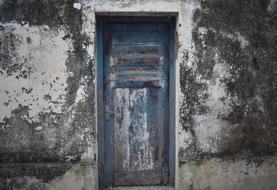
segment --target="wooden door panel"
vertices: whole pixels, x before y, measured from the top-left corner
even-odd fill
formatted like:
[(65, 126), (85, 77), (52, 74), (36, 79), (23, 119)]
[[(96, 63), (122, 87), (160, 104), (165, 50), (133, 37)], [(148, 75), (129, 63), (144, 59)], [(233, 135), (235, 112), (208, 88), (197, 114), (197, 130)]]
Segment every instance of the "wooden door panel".
[[(122, 29), (120, 30), (113, 30), (113, 32), (112, 36), (113, 36), (112, 40), (112, 44), (150, 44), (148, 45), (160, 43), (162, 34), (160, 32), (152, 31), (147, 32), (145, 31), (138, 32), (137, 30), (136, 32), (125, 30), (127, 31), (122, 31)], [(131, 27), (133, 26), (128, 26)]]
[(104, 28), (104, 99), (105, 114), (104, 127), (104, 135), (105, 141), (104, 146), (104, 170), (105, 182), (107, 186), (116, 186), (157, 185), (165, 185), (168, 181), (168, 134), (169, 120), (168, 116), (169, 106), (169, 31), (169, 23), (145, 23), (105, 23)]
[(159, 89), (139, 88), (118, 88), (114, 90), (114, 130), (114, 171), (134, 171), (153, 170), (160, 167), (161, 156), (159, 153), (159, 131), (159, 126), (161, 126), (158, 119), (160, 115), (159, 112), (160, 108), (159, 101)]
[(156, 170), (148, 170), (146, 171), (140, 171), (135, 173), (133, 172), (118, 172), (114, 174), (114, 185), (117, 186), (138, 186), (145, 185), (143, 186), (149, 185), (153, 186), (154, 185), (161, 185), (162, 183), (162, 174), (160, 171)]
[(160, 64), (163, 58), (163, 57), (160, 56), (160, 46), (158, 45), (152, 45), (132, 44), (113, 44), (112, 50), (113, 50), (112, 56), (111, 59), (111, 65), (114, 66), (148, 66)]

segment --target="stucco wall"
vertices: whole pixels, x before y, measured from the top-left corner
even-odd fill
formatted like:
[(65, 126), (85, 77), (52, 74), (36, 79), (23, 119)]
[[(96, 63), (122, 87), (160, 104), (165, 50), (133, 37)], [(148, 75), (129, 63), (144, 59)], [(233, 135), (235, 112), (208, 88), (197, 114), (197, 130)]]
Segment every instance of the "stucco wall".
[(109, 15), (152, 15), (173, 13), (178, 14), (177, 33), (177, 95), (176, 99), (177, 107), (177, 159), (176, 186), (179, 190), (264, 189), (277, 189), (277, 156), (277, 120), (275, 116), (277, 112), (277, 0), (271, 0), (153, 0), (27, 0), (0, 0), (0, 189), (96, 189), (97, 183), (96, 160), (97, 156), (95, 106), (95, 13)]

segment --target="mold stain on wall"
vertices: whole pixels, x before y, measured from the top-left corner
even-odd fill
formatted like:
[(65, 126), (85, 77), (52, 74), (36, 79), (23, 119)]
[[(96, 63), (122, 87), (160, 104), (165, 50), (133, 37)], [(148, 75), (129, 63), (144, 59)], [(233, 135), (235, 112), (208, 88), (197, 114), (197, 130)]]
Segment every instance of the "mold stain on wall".
[[(96, 180), (96, 147), (95, 94), (95, 58), (94, 54), (95, 42), (95, 11), (112, 12), (120, 11), (131, 12), (155, 12), (178, 11), (177, 35), (178, 39), (177, 66), (178, 73), (177, 77), (178, 131), (179, 189), (276, 189), (276, 176), (277, 120), (275, 116), (277, 112), (277, 69), (276, 65), (277, 59), (277, 0), (173, 0), (149, 1), (73, 0), (0, 0), (0, 163), (0, 189), (57, 189), (65, 187), (65, 183), (74, 183), (76, 189), (95, 189)], [(75, 162), (88, 163), (86, 167)], [(42, 162), (54, 164), (38, 164)], [(257, 184), (254, 179), (259, 179)]]
[[(1, 188), (24, 189), (24, 188), (45, 189), (45, 184), (62, 175), (76, 166), (60, 164), (57, 169), (40, 163), (48, 163), (63, 162), (67, 163), (78, 162), (90, 162), (90, 171), (95, 167), (95, 142), (94, 91), (94, 58), (92, 49), (93, 41), (85, 35), (85, 30), (93, 24), (86, 24), (86, 21), (82, 21), (82, 14), (80, 10), (74, 7), (74, 1), (12, 1), (6, 0), (0, 2), (0, 72), (1, 84), (0, 141), (1, 175)], [(93, 175), (93, 174), (81, 174), (80, 181)], [(28, 172), (30, 168), (35, 168), (38, 172)], [(16, 170), (22, 170), (21, 174), (17, 174)], [(91, 185), (93, 189), (96, 183)], [(33, 186), (27, 187), (28, 183)], [(78, 187), (83, 188), (84, 184)], [(27, 163), (22, 165), (18, 163)]]
[[(48, 31), (50, 30), (47, 26), (37, 27), (21, 26), (15, 23), (14, 26), (10, 25), (1, 35), (2, 49), (3, 51), (1, 63), (1, 86), (4, 92), (0, 92), (7, 95), (2, 97), (0, 101), (1, 105), (7, 105), (1, 109), (1, 113), (0, 118), (3, 123), (4, 118), (11, 118), (11, 111), (21, 106), (27, 106), (29, 110), (26, 118), (30, 123), (39, 121), (39, 112), (47, 112), (62, 113), (62, 106), (66, 100), (66, 91), (67, 87), (66, 79), (69, 77), (70, 73), (66, 72), (66, 65), (64, 64), (67, 58), (67, 53), (72, 47), (71, 41), (62, 39), (65, 33), (62, 29)], [(14, 49), (9, 49), (5, 47), (14, 46)], [(21, 88), (21, 92), (17, 90)]]
[[(275, 101), (275, 97), (271, 96), (273, 92), (274, 75), (270, 74), (274, 69), (274, 59), (269, 55), (275, 47), (269, 39), (277, 37), (270, 32), (275, 26), (272, 22), (275, 17), (271, 12), (267, 12), (267, 8), (271, 5), (270, 2), (260, 2), (256, 1), (242, 2), (218, 1), (207, 2), (202, 0), (200, 8), (195, 10), (193, 15), (194, 27), (192, 30), (192, 35), (193, 46), (188, 52), (185, 48), (183, 57), (183, 61), (180, 65), (180, 77), (181, 91), (186, 100), (182, 102), (180, 114), (182, 127), (192, 135), (195, 139), (196, 143), (191, 142), (194, 151), (205, 154), (222, 153), (239, 154), (247, 152), (255, 154), (261, 154), (270, 155), (274, 154), (271, 150), (273, 151), (275, 135), (271, 132), (275, 128), (273, 123), (268, 123), (271, 119), (267, 117), (275, 111), (266, 106), (267, 102)], [(194, 59), (191, 64), (191, 57)], [(263, 76), (272, 76), (268, 78)]]
[[(275, 105), (276, 79), (276, 56), (272, 56), (272, 52), (276, 51), (276, 27), (276, 12), (269, 11), (273, 1), (226, 1), (217, 0), (213, 1), (184, 1), (179, 18), (179, 28), (178, 33), (180, 45), (179, 52), (180, 89), (179, 96), (179, 139), (180, 189), (251, 189), (276, 188), (276, 184), (272, 180), (276, 174), (276, 169), (271, 159), (275, 160), (276, 150), (276, 136), (275, 132), (276, 124), (275, 119), (270, 117), (277, 111), (271, 105)], [(191, 162), (196, 162), (195, 168), (201, 168), (206, 173), (205, 164), (212, 164), (211, 168), (218, 168), (223, 162), (226, 166), (230, 163), (234, 164), (231, 170), (216, 171), (216, 175), (229, 175), (233, 177), (237, 177), (243, 182), (236, 185), (236, 180), (227, 181), (220, 179), (229, 185), (217, 183), (217, 178), (208, 178), (209, 174), (200, 174), (193, 169), (189, 171), (183, 168), (189, 167)], [(254, 181), (253, 172), (244, 172), (238, 169), (239, 162), (247, 165), (240, 168), (250, 168), (257, 171), (267, 171), (257, 178), (262, 179), (258, 185)], [(191, 36), (182, 32), (191, 32)], [(201, 186), (198, 181), (205, 181)], [(244, 173), (244, 177), (239, 174)], [(247, 187), (246, 183), (251, 184)]]

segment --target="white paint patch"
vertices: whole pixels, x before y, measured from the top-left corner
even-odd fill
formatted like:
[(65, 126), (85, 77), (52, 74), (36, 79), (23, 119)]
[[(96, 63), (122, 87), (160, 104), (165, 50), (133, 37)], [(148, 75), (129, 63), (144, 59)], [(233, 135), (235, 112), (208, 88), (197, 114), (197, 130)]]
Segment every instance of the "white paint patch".
[(202, 48), (204, 49), (203, 53), (205, 56), (206, 52), (205, 46), (206, 47), (205, 37), (207, 34), (208, 33), (208, 29), (204, 27), (199, 27), (198, 29), (198, 33), (200, 40), (201, 38), (202, 44)]
[(208, 114), (204, 115), (198, 115), (194, 116), (194, 119), (195, 133), (197, 137), (197, 143), (198, 147), (201, 151), (214, 153), (218, 152), (219, 149), (222, 142), (226, 136), (224, 136), (224, 134), (228, 134), (230, 131), (227, 126), (229, 126), (227, 122), (217, 118), (217, 116), (213, 114)]
[(179, 127), (178, 141), (179, 143), (177, 144), (182, 145), (182, 149), (186, 149), (190, 147), (189, 146), (193, 143), (193, 137), (191, 133), (190, 132), (186, 132), (186, 131), (180, 128)]
[(98, 12), (109, 12), (107, 13), (116, 12), (128, 12), (126, 13), (135, 12), (139, 12), (140, 14), (144, 13), (157, 12), (178, 12), (178, 2), (177, 0), (169, 1), (158, 0), (152, 1), (154, 0), (142, 1), (123, 0), (119, 1), (110, 0), (107, 0), (103, 1), (96, 1), (95, 6), (95, 11)]
[(221, 145), (232, 129), (229, 123), (221, 118), (228, 115), (232, 110), (231, 104), (238, 103), (238, 98), (232, 96), (227, 92), (226, 85), (223, 81), (231, 78), (236, 77), (230, 74), (230, 66), (226, 64), (224, 60), (220, 59), (219, 53), (216, 53), (215, 58), (215, 65), (213, 71), (213, 79), (208, 81), (198, 77), (199, 83), (207, 83), (208, 87), (207, 91), (199, 92), (198, 96), (202, 99), (205, 99), (204, 96), (208, 95), (208, 97), (204, 103), (208, 108), (208, 112), (204, 114), (199, 114), (194, 116), (194, 127), (197, 138), (198, 145), (201, 150), (206, 152), (210, 152), (214, 153), (218, 151)]
[(196, 26), (194, 22), (193, 21), (194, 12), (198, 9), (200, 9), (200, 5), (198, 3), (191, 1), (181, 1), (179, 6), (180, 6), (181, 11), (178, 13), (180, 13), (177, 28), (179, 43), (181, 46), (179, 49), (179, 55), (185, 50), (192, 53), (195, 52), (194, 49), (194, 43), (192, 37), (192, 32), (194, 27)]
[(224, 37), (232, 40), (233, 41), (238, 41), (240, 43), (241, 47), (242, 48), (246, 48), (249, 44), (248, 40), (238, 32), (230, 33), (226, 33), (222, 31), (220, 31), (220, 34)]
[[(23, 64), (23, 67), (11, 75), (8, 75), (6, 71), (2, 70), (3, 74), (0, 75), (0, 92), (1, 96), (0, 101), (1, 108), (0, 117), (1, 122), (5, 117), (9, 118), (13, 110), (19, 107), (19, 105), (28, 106), (29, 109), (27, 117), (30, 122), (35, 122), (40, 121), (38, 117), (40, 113), (50, 113), (48, 112), (62, 113), (65, 101), (67, 82), (66, 82), (68, 75), (65, 63), (67, 58), (67, 51), (71, 49), (72, 45), (71, 41), (66, 41), (62, 39), (65, 35), (65, 29), (61, 28), (48, 30), (45, 26), (37, 26), (29, 27), (21, 26), (18, 24), (12, 24), (13, 29), (11, 31), (8, 23), (5, 25), (9, 26), (0, 32), (0, 39), (2, 42), (7, 35), (14, 34), (14, 39), (15, 49), (11, 55), (13, 65)], [(24, 70), (30, 71), (25, 78), (22, 77), (16, 78)], [(8, 103), (7, 107), (3, 105)], [(26, 92), (30, 90), (30, 94)], [(27, 38), (31, 40), (28, 42)]]
[(81, 10), (82, 6), (81, 3), (74, 3), (73, 6), (75, 9)]
[[(176, 66), (176, 95), (177, 93), (176, 102), (176, 124), (177, 128), (176, 133), (176, 150), (184, 149), (188, 148), (191, 144), (193, 140), (192, 134), (188, 131), (183, 130), (182, 126), (180, 122), (180, 106), (184, 101), (184, 95), (181, 91), (180, 86), (180, 75), (179, 73), (180, 65), (185, 64), (185, 67), (192, 68), (196, 68), (197, 57), (195, 57), (195, 46), (194, 42), (192, 38), (192, 32), (194, 27), (196, 27), (195, 23), (193, 23), (193, 18), (194, 12), (198, 9), (200, 9), (200, 5), (196, 2), (188, 0), (189, 1), (179, 1), (179, 14), (177, 26), (177, 33), (179, 41), (177, 45), (179, 47), (177, 55)], [(186, 56), (186, 61), (183, 63), (184, 57), (182, 56)], [(201, 32), (205, 30), (204, 27)], [(175, 152), (178, 154), (178, 151)]]
[(277, 0), (270, 0), (270, 2), (268, 4), (267, 10), (271, 12), (272, 11), (277, 10)]
[(81, 84), (78, 89), (76, 93), (75, 104), (79, 103), (80, 102), (84, 102), (88, 96), (86, 92), (85, 91), (86, 87), (87, 89), (87, 77), (83, 77), (85, 78), (81, 78)]
[(28, 22), (24, 24), (23, 23), (21, 24), (15, 21), (10, 21), (12, 22), (8, 22), (4, 23), (0, 22), (0, 26), (6, 29), (14, 29), (18, 27), (29, 27), (29, 23)]
[(39, 126), (34, 129), (37, 131), (41, 131), (43, 127), (41, 126)]
[(202, 35), (206, 35), (208, 31), (208, 29), (204, 27), (199, 27), (198, 29), (198, 33)]
[(95, 150), (94, 146), (87, 146), (86, 150), (85, 151), (81, 156), (82, 163), (83, 162), (89, 162), (93, 161), (93, 157)]

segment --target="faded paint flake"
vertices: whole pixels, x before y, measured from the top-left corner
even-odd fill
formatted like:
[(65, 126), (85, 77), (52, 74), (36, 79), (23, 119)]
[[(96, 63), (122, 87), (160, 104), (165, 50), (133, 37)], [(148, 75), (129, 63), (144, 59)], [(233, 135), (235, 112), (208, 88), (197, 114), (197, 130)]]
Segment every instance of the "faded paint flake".
[[(233, 190), (238, 189), (276, 189), (276, 159), (267, 156), (276, 154), (276, 108), (276, 57), (273, 52), (276, 52), (276, 21), (277, 0), (264, 1), (182, 0), (117, 0), (89, 0), (67, 1), (68, 5), (64, 4), (65, 1), (46, 1), (0, 0), (0, 64), (12, 63), (0, 69), (0, 124), (7, 121), (6, 125), (1, 125), (2, 142), (9, 142), (0, 149), (10, 151), (2, 153), (1, 159), (8, 161), (26, 153), (28, 157), (34, 157), (36, 150), (41, 156), (45, 153), (50, 160), (73, 161), (79, 160), (92, 163), (92, 167), (83, 166), (70, 169), (51, 167), (44, 168), (36, 164), (14, 164), (21, 169), (16, 169), (7, 164), (1, 164), (0, 189), (86, 189), (95, 190), (97, 185), (95, 163), (96, 143), (94, 138), (96, 129), (94, 113), (89, 113), (87, 106), (89, 98), (94, 99), (88, 91), (93, 91), (94, 86), (88, 86), (89, 82), (96, 83), (84, 77), (83, 71), (78, 74), (79, 65), (88, 65), (92, 62), (93, 76), (95, 60), (95, 11), (107, 14), (143, 14), (178, 13), (177, 34), (178, 40), (177, 49), (177, 111), (177, 151), (182, 150), (178, 157), (180, 166), (176, 177), (180, 190), (189, 189)], [(133, 122), (129, 108), (132, 102), (126, 102), (124, 108), (120, 107), (125, 114), (122, 121), (129, 125)], [(70, 93), (73, 97), (69, 106), (64, 109), (66, 102), (65, 97), (68, 92), (68, 84), (72, 85)], [(140, 113), (141, 123), (151, 120), (150, 115)], [(121, 89), (119, 98), (129, 98), (130, 94)], [(143, 141), (152, 137), (148, 133), (140, 132)], [(10, 152), (23, 152), (6, 159), (4, 157)], [(82, 55), (85, 60), (81, 64), (77, 54), (81, 52), (87, 52)], [(77, 67), (70, 70), (66, 63), (71, 61)], [(211, 70), (211, 75), (208, 79), (203, 76), (207, 70)], [(55, 113), (64, 113), (63, 123)], [(235, 161), (222, 151), (222, 147), (234, 157)], [(204, 160), (202, 154), (211, 156), (212, 160)], [(212, 153), (224, 156), (220, 159), (215, 159)], [(67, 51), (71, 52), (71, 60), (68, 60)], [(72, 42), (83, 50), (73, 48)], [(241, 155), (255, 160), (241, 159)], [(24, 108), (24, 114), (15, 112)], [(127, 127), (121, 132), (128, 134)], [(43, 120), (38, 116), (46, 114)], [(30, 175), (29, 171), (39, 171)], [(84, 145), (81, 141), (90, 142)], [(198, 161), (188, 161), (192, 158)], [(139, 160), (136, 166), (141, 165)], [(55, 149), (62, 144), (61, 148)], [(15, 121), (25, 121), (20, 123)], [(198, 72), (202, 69), (203, 73)]]
[(147, 111), (145, 105), (147, 102), (147, 89), (143, 88), (143, 89), (130, 90), (130, 89), (125, 88), (123, 89), (116, 89), (116, 99), (114, 113), (115, 111), (115, 124), (114, 122), (115, 130), (115, 160), (116, 168), (120, 170), (137, 171), (141, 171), (146, 170), (153, 169), (153, 156), (152, 154), (153, 150), (150, 144), (150, 135), (148, 131), (149, 126), (148, 125)]
[(80, 10), (82, 7), (83, 6), (79, 3), (74, 3), (73, 6), (74, 8)]
[[(232, 111), (232, 105), (239, 102), (236, 96), (232, 96), (228, 93), (226, 85), (223, 81), (225, 81), (236, 76), (230, 74), (230, 67), (227, 65), (225, 60), (221, 59), (219, 53), (216, 53), (214, 59), (216, 64), (213, 69), (213, 80), (206, 80), (201, 77), (198, 78), (198, 83), (207, 83), (207, 91), (199, 92), (198, 96), (205, 99), (204, 104), (207, 108), (207, 113), (203, 113), (194, 115), (195, 129), (195, 133), (197, 138), (199, 149), (205, 152), (210, 152), (214, 153), (219, 151), (227, 136), (231, 132), (232, 128), (228, 122), (221, 118), (228, 116)], [(208, 96), (206, 99), (203, 97)]]

